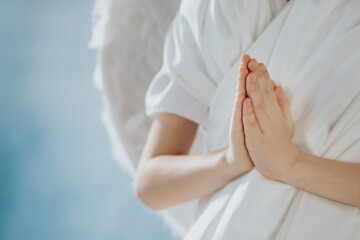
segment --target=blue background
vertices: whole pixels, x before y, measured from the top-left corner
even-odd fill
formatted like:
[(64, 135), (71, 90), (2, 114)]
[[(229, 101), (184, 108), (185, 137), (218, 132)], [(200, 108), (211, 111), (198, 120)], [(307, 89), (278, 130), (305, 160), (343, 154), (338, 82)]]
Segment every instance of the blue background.
[(131, 189), (130, 176), (120, 168), (112, 156), (108, 136), (101, 122), (101, 98), (93, 83), (92, 76), (95, 63), (96, 52), (86, 48), (91, 36), (91, 14), (93, 1), (78, 0), (0, 0), (0, 240), (35, 239), (59, 239), (63, 240), (80, 239), (171, 239), (171, 233), (164, 225), (161, 219), (143, 206), (134, 196)]

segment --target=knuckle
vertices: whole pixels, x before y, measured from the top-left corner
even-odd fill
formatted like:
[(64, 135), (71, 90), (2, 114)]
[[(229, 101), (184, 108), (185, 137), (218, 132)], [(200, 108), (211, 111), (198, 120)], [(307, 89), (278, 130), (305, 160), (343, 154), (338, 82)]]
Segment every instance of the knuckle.
[(249, 63), (249, 67), (253, 68), (255, 65), (255, 60), (253, 59), (251, 59)]
[(246, 74), (248, 71), (246, 67), (242, 66), (241, 66), (239, 70), (239, 73), (242, 74)]
[(241, 92), (237, 92), (236, 99), (238, 101), (242, 101), (245, 97), (245, 92), (243, 91), (239, 91)]
[(261, 71), (264, 73), (266, 72), (266, 68), (265, 64), (261, 63), (259, 65)]

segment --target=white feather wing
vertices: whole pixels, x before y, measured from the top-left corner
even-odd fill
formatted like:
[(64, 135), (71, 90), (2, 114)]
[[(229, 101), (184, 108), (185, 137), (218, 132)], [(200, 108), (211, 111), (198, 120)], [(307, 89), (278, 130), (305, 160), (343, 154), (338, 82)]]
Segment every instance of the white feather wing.
[[(179, 6), (180, 1), (170, 0), (97, 0), (94, 9), (94, 20), (93, 35), (89, 46), (98, 50), (98, 57), (94, 77), (96, 85), (102, 94), (104, 103), (103, 120), (110, 136), (115, 157), (125, 169), (133, 175), (134, 173), (152, 121), (145, 113), (145, 96), (147, 88), (152, 79), (161, 66), (162, 62), (163, 44), (166, 31)], [(183, 237), (192, 223), (197, 201), (193, 201), (159, 212), (176, 235)], [(201, 132), (199, 132), (191, 152), (197, 152), (196, 148), (201, 148)]]

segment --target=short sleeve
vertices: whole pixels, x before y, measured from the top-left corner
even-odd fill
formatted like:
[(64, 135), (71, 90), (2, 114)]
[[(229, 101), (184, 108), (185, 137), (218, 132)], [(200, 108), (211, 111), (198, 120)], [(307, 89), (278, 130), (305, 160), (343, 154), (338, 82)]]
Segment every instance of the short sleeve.
[(167, 75), (160, 71), (154, 78), (150, 84), (146, 93), (145, 101), (145, 105), (146, 115), (152, 118), (156, 117), (158, 112), (166, 112), (178, 115), (190, 120), (204, 127), (206, 127), (207, 120), (209, 107), (200, 101)]
[(178, 12), (170, 25), (164, 41), (163, 63), (161, 69), (152, 80), (147, 90), (145, 100), (145, 105), (146, 115), (153, 118), (160, 112), (166, 112), (178, 115), (197, 123), (205, 127), (206, 125), (211, 97), (216, 88), (214, 81), (208, 71), (208, 67), (204, 61), (204, 57), (200, 50), (198, 37), (200, 36), (196, 29), (199, 23), (189, 16), (190, 11), (194, 5), (187, 6), (189, 2), (183, 1)]

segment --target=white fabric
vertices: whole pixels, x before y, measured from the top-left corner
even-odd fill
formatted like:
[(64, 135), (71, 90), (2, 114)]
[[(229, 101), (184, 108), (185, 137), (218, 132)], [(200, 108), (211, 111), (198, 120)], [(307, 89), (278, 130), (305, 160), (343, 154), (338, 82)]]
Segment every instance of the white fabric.
[(98, 49), (98, 59), (94, 76), (95, 82), (103, 97), (105, 108), (103, 117), (110, 134), (116, 157), (130, 173), (134, 173), (146, 137), (152, 120), (146, 117), (144, 99), (147, 88), (152, 78), (161, 67), (164, 36), (167, 29), (179, 6), (180, 1), (172, 1), (154, 0), (150, 1), (132, 0), (97, 0), (94, 9), (94, 20), (93, 35), (89, 47)]
[[(167, 36), (162, 71), (154, 79), (146, 100), (149, 113), (156, 108), (160, 109), (168, 101), (172, 101), (170, 93), (156, 104), (152, 104), (153, 89), (164, 88), (163, 97), (168, 89), (162, 86), (162, 82), (169, 84), (173, 81), (183, 88), (184, 95), (190, 94), (209, 109), (206, 122), (205, 151), (213, 151), (229, 145), (228, 131), (235, 92), (238, 66), (241, 53), (245, 51), (267, 65), (273, 79), (285, 89), (290, 105), (295, 127), (293, 141), (300, 149), (319, 156), (350, 162), (360, 162), (360, 47), (360, 2), (356, 0), (293, 0), (288, 3), (284, 1), (238, 1), (204, 0), (198, 1), (184, 0)], [(202, 199), (199, 204), (192, 227), (185, 239), (358, 239), (360, 235), (360, 213), (359, 209), (320, 197), (286, 184), (266, 179), (256, 169), (236, 179), (220, 190)], [(181, 109), (181, 101), (177, 101), (176, 109)]]
[[(102, 95), (104, 104), (103, 120), (110, 136), (115, 157), (119, 162), (130, 174), (134, 174), (142, 149), (151, 124), (152, 120), (145, 115), (145, 94), (151, 80), (161, 67), (164, 37), (167, 29), (179, 6), (180, 1), (172, 0), (97, 0), (94, 9), (94, 23), (92, 39), (89, 46), (98, 50), (98, 57), (94, 77), (95, 82)], [(191, 201), (159, 212), (175, 235), (184, 236), (190, 227), (196, 207), (197, 201)], [(197, 136), (193, 149), (200, 149), (202, 143), (201, 138)], [(156, 109), (170, 111), (176, 109), (172, 108)], [(196, 120), (204, 122), (204, 116)], [(189, 117), (194, 111), (189, 111)]]
[(187, 91), (175, 81), (162, 75), (160, 70), (160, 73), (156, 78), (149, 86), (146, 97), (146, 114), (152, 118), (155, 118), (159, 112), (166, 112), (176, 114), (193, 121), (199, 124), (199, 125), (206, 126), (209, 108), (195, 97)]
[[(209, 107), (212, 96), (216, 90), (217, 86), (222, 79), (224, 75), (238, 59), (239, 54), (247, 48), (265, 28), (284, 4), (287, 0), (260, 1), (262, 0), (240, 1), (199, 1), (183, 0), (180, 9), (173, 22), (167, 34), (167, 38), (165, 42), (163, 66), (161, 70), (155, 77), (151, 83), (153, 87), (163, 86), (169, 82), (174, 81), (205, 105)], [(153, 94), (152, 87), (148, 90), (146, 101), (148, 110), (152, 108)], [(253, 18), (252, 21), (245, 20)], [(163, 104), (159, 101), (159, 105)]]
[[(169, 64), (173, 69), (164, 68), (170, 61), (166, 60), (162, 70), (171, 74), (158, 74), (147, 94), (147, 114), (153, 117), (160, 111), (173, 112), (197, 122), (207, 129), (200, 129), (192, 152), (212, 151), (228, 144), (228, 128), (235, 87), (235, 79), (240, 53), (247, 51), (268, 65), (272, 78), (285, 87), (295, 123), (294, 142), (302, 149), (317, 155), (347, 161), (359, 161), (360, 142), (359, 105), (359, 47), (359, 0), (345, 1), (292, 0), (284, 7), (285, 1), (238, 0), (220, 1), (201, 0), (197, 1), (183, 0), (181, 15), (173, 24), (182, 27), (181, 31), (186, 32), (176, 45), (184, 49), (177, 53), (177, 64)], [(97, 85), (103, 95), (105, 109), (103, 118), (111, 138), (116, 157), (130, 173), (134, 173), (151, 121), (145, 114), (144, 96), (150, 81), (161, 66), (163, 38), (167, 27), (178, 8), (179, 1), (155, 0), (97, 0), (95, 10), (97, 17), (90, 46), (98, 49), (98, 60), (94, 77)], [(255, 170), (244, 176), (235, 180), (216, 193), (202, 199), (196, 211), (197, 200), (161, 212), (176, 234), (184, 236), (194, 222), (187, 237), (197, 239), (272, 239), (312, 239), (358, 239), (360, 226), (359, 209), (343, 205), (293, 188), (284, 184), (267, 180)], [(181, 56), (181, 52), (191, 53), (192, 49), (200, 52), (195, 62), (197, 71), (193, 78), (191, 72), (192, 66), (181, 64), (181, 59), (187, 59), (187, 55)], [(179, 100), (175, 106), (170, 103), (182, 96), (193, 98), (195, 107), (189, 110), (183, 108)], [(180, 73), (176, 71), (179, 66), (183, 67)], [(168, 93), (180, 92), (176, 96)], [(211, 63), (205, 67), (202, 62)], [(275, 20), (269, 25), (276, 14)], [(200, 110), (194, 113), (195, 108)]]

